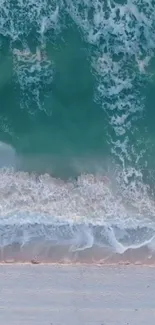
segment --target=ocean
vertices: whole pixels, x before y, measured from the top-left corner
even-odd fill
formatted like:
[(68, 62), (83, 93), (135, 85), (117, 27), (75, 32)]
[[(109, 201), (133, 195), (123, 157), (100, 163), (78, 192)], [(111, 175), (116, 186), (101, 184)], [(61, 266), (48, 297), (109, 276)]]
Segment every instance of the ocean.
[(0, 260), (4, 262), (9, 261), (80, 262), (99, 263), (127, 261), (153, 263), (155, 259), (155, 143), (154, 111), (155, 95), (155, 0), (26, 0), (0, 0), (0, 190)]

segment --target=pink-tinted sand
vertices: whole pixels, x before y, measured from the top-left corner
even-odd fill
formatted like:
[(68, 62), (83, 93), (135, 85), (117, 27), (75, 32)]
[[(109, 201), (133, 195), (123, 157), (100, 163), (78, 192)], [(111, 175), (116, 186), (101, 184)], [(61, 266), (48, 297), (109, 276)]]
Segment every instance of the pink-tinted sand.
[(123, 254), (119, 254), (113, 251), (108, 248), (99, 247), (94, 245), (94, 246), (88, 249), (76, 251), (75, 252), (70, 250), (70, 246), (59, 245), (51, 247), (45, 246), (33, 245), (31, 243), (21, 248), (18, 244), (10, 245), (4, 247), (0, 249), (0, 263), (9, 263), (7, 262), (16, 263), (29, 263), (35, 261), (39, 263), (59, 263), (63, 264), (71, 262), (71, 264), (80, 263), (108, 265), (111, 264), (128, 264), (155, 265), (155, 254), (153, 251), (149, 250), (147, 246), (142, 247), (135, 249), (127, 249)]
[(76, 265), (41, 265), (21, 264), (6, 265), (0, 265), (0, 325), (93, 325), (155, 325), (155, 268), (146, 266), (118, 266)]

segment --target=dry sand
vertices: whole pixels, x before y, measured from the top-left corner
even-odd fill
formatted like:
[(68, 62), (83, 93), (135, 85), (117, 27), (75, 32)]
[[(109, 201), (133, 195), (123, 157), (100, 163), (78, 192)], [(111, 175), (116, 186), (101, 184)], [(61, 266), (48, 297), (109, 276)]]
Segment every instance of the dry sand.
[(0, 325), (93, 325), (155, 325), (155, 268), (140, 266), (91, 266), (43, 265), (0, 265)]

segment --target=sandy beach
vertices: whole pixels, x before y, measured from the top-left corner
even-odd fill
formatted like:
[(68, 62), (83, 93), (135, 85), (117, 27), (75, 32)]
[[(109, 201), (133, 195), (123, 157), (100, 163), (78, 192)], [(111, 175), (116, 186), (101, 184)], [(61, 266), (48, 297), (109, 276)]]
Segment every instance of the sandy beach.
[(154, 325), (155, 319), (155, 280), (154, 282), (155, 270), (153, 267), (143, 266), (91, 266), (79, 265), (74, 266), (64, 265), (30, 265), (0, 265), (0, 324), (3, 325), (101, 325)]

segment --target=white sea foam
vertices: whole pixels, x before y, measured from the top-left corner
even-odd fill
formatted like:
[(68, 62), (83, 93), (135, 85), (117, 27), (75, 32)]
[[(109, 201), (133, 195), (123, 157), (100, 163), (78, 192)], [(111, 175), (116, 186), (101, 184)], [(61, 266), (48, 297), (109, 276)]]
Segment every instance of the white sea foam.
[[(128, 185), (128, 192), (125, 186), (116, 188), (116, 184), (113, 185), (105, 176), (88, 174), (79, 176), (77, 179), (71, 179), (67, 181), (56, 179), (47, 174), (43, 175), (31, 174), (25, 172), (21, 172), (6, 168), (7, 169), (0, 169), (0, 260), (4, 261), (11, 258), (16, 261), (29, 261), (36, 256), (42, 261), (89, 261), (89, 260), (100, 261), (111, 258), (113, 254), (123, 255), (129, 250), (136, 251), (141, 248), (148, 248), (149, 254), (143, 256), (142, 260), (154, 251), (155, 225), (155, 202), (148, 197), (147, 188), (143, 187), (139, 183), (139, 190), (136, 183), (132, 182)], [(85, 255), (81, 256), (83, 251)]]
[[(32, 53), (29, 48), (20, 51), (20, 50), (14, 48), (13, 52), (14, 68), (14, 74), (17, 82), (20, 87), (21, 91), (21, 103), (22, 107), (28, 110), (32, 115), (36, 109), (45, 110), (47, 114), (51, 114), (51, 112), (47, 111), (44, 106), (41, 100), (41, 92), (46, 89), (46, 86), (51, 84), (53, 80), (53, 65), (51, 61), (47, 58), (44, 50), (36, 49), (36, 53)], [(33, 106), (32, 103), (32, 95), (33, 97)]]
[(137, 0), (125, 1), (123, 5), (112, 0), (106, 1), (102, 1), (98, 0), (94, 1), (84, 0), (82, 1), (66, 0), (68, 12), (76, 23), (81, 29), (84, 34), (86, 41), (93, 45), (95, 50), (93, 55), (92, 64), (98, 79), (98, 93), (102, 103), (103, 109), (105, 109), (109, 117), (109, 121), (115, 133), (115, 139), (112, 139), (112, 151), (125, 165), (125, 161), (137, 161), (137, 157), (141, 158), (144, 153), (136, 150), (131, 153), (130, 147), (128, 143), (127, 133), (133, 133), (134, 125), (134, 120), (140, 117), (143, 107), (143, 99), (140, 92), (140, 86), (143, 82), (147, 74), (147, 66), (151, 58), (154, 54), (155, 44), (155, 30), (154, 26), (155, 16), (155, 6), (154, 1)]
[(95, 176), (90, 174), (78, 176), (77, 181), (73, 180), (67, 181), (56, 179), (47, 174), (43, 175), (38, 175), (22, 172), (18, 172), (8, 169), (0, 169), (0, 210), (1, 222), (7, 218), (17, 221), (20, 214), (20, 220), (24, 220), (26, 214), (28, 219), (28, 215), (35, 215), (35, 220), (42, 220), (42, 216), (49, 218), (53, 216), (76, 221), (90, 221), (102, 223), (107, 222), (124, 227), (136, 225), (148, 225), (148, 223), (154, 223), (153, 219), (155, 214), (155, 206), (154, 201), (148, 198), (147, 188), (139, 186), (137, 190), (137, 183), (131, 182), (127, 188), (123, 186), (113, 190), (113, 186), (108, 183), (104, 176), (98, 175)]
[[(59, 13), (61, 6), (61, 0), (58, 5), (57, 1), (39, 0), (40, 1), (29, 0), (25, 2), (21, 0), (14, 2), (6, 0), (0, 0), (0, 35), (10, 38), (10, 49), (13, 55), (14, 73), (15, 78), (21, 90), (21, 107), (28, 110), (30, 114), (34, 114), (37, 109), (45, 110), (44, 103), (41, 97), (43, 88), (52, 83), (53, 75), (53, 62), (42, 56), (39, 61), (35, 52), (30, 50), (27, 39), (31, 33), (34, 33), (42, 52), (45, 53), (46, 41), (46, 34), (50, 29), (52, 33), (57, 34), (60, 30), (60, 25), (59, 21), (60, 17)], [(15, 41), (20, 45), (20, 51), (16, 48)], [(33, 104), (30, 105), (30, 98), (33, 99)], [(29, 108), (33, 106), (33, 110)], [(48, 110), (46, 114), (50, 114)]]
[(17, 0), (15, 3), (10, 0), (0, 0), (0, 34), (4, 36), (9, 36), (12, 41), (19, 40), (25, 41), (24, 38), (31, 33), (33, 29), (39, 34), (41, 38), (43, 38), (48, 29), (54, 28), (55, 30), (59, 31), (60, 26), (59, 23), (59, 11), (61, 7), (61, 1), (59, 1), (59, 5), (55, 0), (50, 1), (46, 0), (38, 0), (37, 2), (34, 0), (22, 1), (24, 0)]
[[(77, 180), (63, 181), (52, 177), (48, 175), (38, 175), (25, 173), (7, 169), (0, 169), (0, 260), (5, 260), (8, 258), (15, 258), (15, 260), (30, 260), (35, 256), (39, 257), (41, 261), (49, 260), (50, 261), (64, 261), (67, 257), (70, 261), (77, 260), (93, 260), (100, 261), (106, 258), (110, 258), (113, 254), (124, 255), (128, 250), (135, 251), (148, 248), (148, 252), (145, 257), (145, 249), (142, 255), (142, 260), (154, 253), (155, 231), (155, 205), (153, 201), (148, 198), (147, 191), (144, 194), (144, 187), (137, 190), (133, 183), (128, 186), (128, 194), (123, 187), (117, 192), (104, 176), (98, 175), (81, 175)], [(81, 256), (82, 252), (85, 252), (84, 258)], [(137, 260), (137, 255), (132, 254)]]

